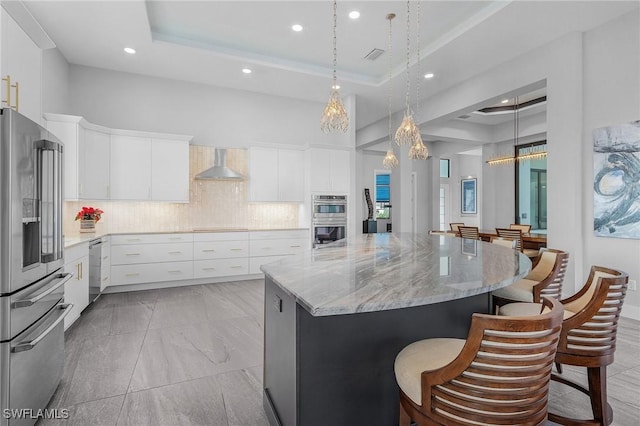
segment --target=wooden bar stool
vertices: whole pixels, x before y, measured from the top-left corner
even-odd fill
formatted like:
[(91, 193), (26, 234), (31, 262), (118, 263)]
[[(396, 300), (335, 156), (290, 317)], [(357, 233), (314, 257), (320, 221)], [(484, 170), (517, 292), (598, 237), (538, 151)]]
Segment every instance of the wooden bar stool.
[(562, 306), (557, 300), (544, 298), (543, 304), (546, 308), (545, 313), (531, 317), (505, 317), (481, 314), (473, 314), (471, 325), (467, 339), (426, 339), (408, 345), (396, 357), (394, 368), (397, 382), (400, 388), (400, 407), (399, 426), (409, 426), (412, 420), (419, 425), (474, 425), (489, 424), (512, 425), (544, 425), (547, 417), (547, 402), (549, 381), (562, 321)]
[[(573, 296), (561, 301), (564, 307), (564, 319), (556, 356), (556, 363), (583, 367), (587, 368), (588, 389), (560, 375), (552, 374), (552, 380), (562, 383), (580, 391), (590, 397), (593, 418), (588, 420), (568, 418), (554, 413), (549, 413), (549, 420), (564, 425), (594, 425), (609, 426), (613, 419), (612, 407), (607, 403), (606, 367), (613, 363), (616, 344), (617, 326), (628, 284), (628, 276), (625, 272), (597, 266), (592, 266), (588, 280), (581, 290)], [(500, 315), (523, 315), (540, 311), (540, 305), (521, 303), (514, 303), (500, 308)]]
[(507, 287), (497, 290), (492, 293), (493, 302), (494, 306), (499, 307), (510, 303), (519, 302), (540, 303), (542, 296), (552, 297), (557, 299), (561, 299), (562, 288), (565, 274), (569, 258), (569, 254), (565, 251), (553, 249), (542, 249), (540, 256), (536, 259), (533, 267), (531, 271), (526, 277)]

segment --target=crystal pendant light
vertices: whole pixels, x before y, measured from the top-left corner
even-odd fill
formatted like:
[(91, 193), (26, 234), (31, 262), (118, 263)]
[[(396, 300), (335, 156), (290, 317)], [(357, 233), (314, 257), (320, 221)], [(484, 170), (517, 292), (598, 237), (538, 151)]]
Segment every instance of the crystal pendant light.
[[(419, 112), (420, 92), (420, 77), (421, 73), (420, 64), (420, 14), (421, 10), (420, 0), (417, 2), (416, 25), (416, 34), (417, 32), (416, 43), (417, 69), (416, 76), (416, 116)], [(415, 137), (408, 154), (410, 159), (427, 160), (429, 153), (427, 148), (424, 144), (418, 127), (416, 126), (417, 129)]]
[(398, 166), (399, 162), (395, 155), (391, 141), (392, 141), (392, 127), (391, 123), (392, 117), (391, 103), (392, 99), (392, 30), (392, 21), (396, 15), (391, 13), (386, 16), (386, 18), (389, 22), (389, 40), (388, 45), (389, 67), (389, 78), (388, 83), (389, 87), (388, 94), (388, 114), (389, 118), (388, 123), (388, 149), (385, 157), (383, 160), (383, 165), (385, 169), (391, 169)]
[(320, 127), (324, 133), (337, 132), (347, 132), (349, 125), (349, 119), (345, 108), (343, 104), (338, 91), (337, 78), (337, 44), (336, 40), (337, 14), (337, 1), (335, 0), (333, 2), (333, 80), (332, 91), (328, 102), (322, 114)]
[(409, 67), (410, 61), (410, 1), (408, 0), (407, 3), (407, 27), (406, 25), (407, 40), (406, 44), (407, 50), (406, 68), (407, 76), (406, 105), (406, 110), (401, 124), (395, 134), (395, 140), (398, 145), (413, 144), (416, 138), (416, 134), (419, 134), (419, 130), (415, 124), (409, 101), (410, 89), (410, 71)]

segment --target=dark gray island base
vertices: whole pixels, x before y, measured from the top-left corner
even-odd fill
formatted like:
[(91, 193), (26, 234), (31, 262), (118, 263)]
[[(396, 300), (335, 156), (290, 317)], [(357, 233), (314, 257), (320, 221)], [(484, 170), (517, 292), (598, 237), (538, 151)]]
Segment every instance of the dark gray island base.
[(531, 264), (526, 256), (507, 248), (483, 242), (436, 236), (404, 234), (365, 234), (340, 245), (309, 252), (261, 267), (265, 274), (265, 294), (263, 406), (271, 425), (296, 426), (395, 425), (398, 421), (398, 390), (393, 369), (395, 357), (406, 345), (421, 339), (435, 337), (466, 337), (473, 312), (490, 312), (490, 291), (510, 285), (529, 271)]
[[(265, 288), (265, 316), (264, 407), (271, 425), (331, 426), (348, 425), (388, 426), (398, 423), (398, 390), (393, 369), (395, 357), (406, 345), (421, 339), (433, 337), (467, 337), (472, 312), (489, 312), (489, 296), (485, 294), (429, 305), (384, 311), (315, 317), (266, 277)], [(282, 302), (282, 312), (278, 312), (278, 297)]]

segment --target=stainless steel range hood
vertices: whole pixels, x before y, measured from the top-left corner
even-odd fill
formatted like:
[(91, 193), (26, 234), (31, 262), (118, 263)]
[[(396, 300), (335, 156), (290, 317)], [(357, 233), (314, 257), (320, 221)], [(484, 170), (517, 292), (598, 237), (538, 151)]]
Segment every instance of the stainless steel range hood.
[(226, 165), (226, 149), (220, 149), (216, 148), (215, 153), (214, 166), (194, 176), (196, 180), (230, 180), (239, 181), (244, 180), (244, 176), (230, 169)]

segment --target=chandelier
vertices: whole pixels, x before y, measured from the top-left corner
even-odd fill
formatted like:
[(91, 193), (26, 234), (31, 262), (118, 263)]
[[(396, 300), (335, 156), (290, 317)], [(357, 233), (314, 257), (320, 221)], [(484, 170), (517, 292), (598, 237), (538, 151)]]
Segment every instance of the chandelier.
[[(417, 60), (416, 83), (416, 117), (419, 113), (420, 91), (420, 30), (420, 0), (417, 3), (416, 24), (416, 52)], [(414, 139), (408, 153), (409, 158), (412, 159), (426, 160), (428, 158), (429, 152), (427, 148), (424, 144), (422, 138), (419, 128), (416, 125), (416, 130)]]
[(324, 133), (337, 132), (343, 133), (347, 131), (349, 126), (349, 118), (338, 91), (339, 87), (337, 84), (337, 39), (336, 35), (337, 21), (337, 1), (333, 0), (333, 80), (332, 91), (328, 102), (323, 112), (320, 125), (321, 129)]
[(406, 99), (406, 108), (402, 122), (395, 134), (395, 140), (398, 145), (413, 144), (416, 139), (416, 134), (419, 134), (419, 130), (414, 121), (413, 115), (410, 106), (409, 98), (410, 96), (410, 21), (410, 1), (407, 0), (406, 39), (406, 70), (407, 76)]
[(395, 155), (391, 141), (392, 141), (392, 109), (391, 105), (392, 99), (392, 27), (392, 20), (397, 16), (393, 13), (389, 13), (386, 18), (389, 22), (388, 42), (389, 70), (389, 78), (388, 83), (389, 87), (388, 92), (388, 149), (384, 159), (383, 160), (383, 165), (385, 169), (391, 169), (398, 166), (399, 162)]

